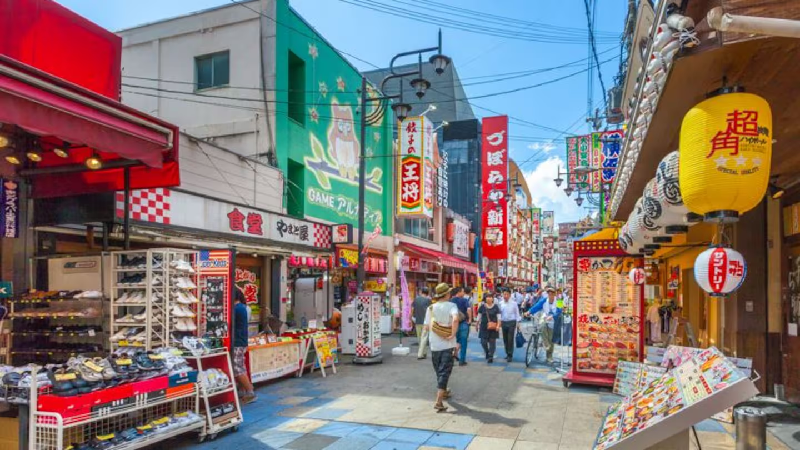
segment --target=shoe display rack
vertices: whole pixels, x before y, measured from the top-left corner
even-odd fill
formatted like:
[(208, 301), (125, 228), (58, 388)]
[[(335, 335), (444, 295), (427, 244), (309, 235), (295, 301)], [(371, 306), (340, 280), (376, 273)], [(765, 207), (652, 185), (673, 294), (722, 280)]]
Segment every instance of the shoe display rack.
[(179, 342), (183, 336), (197, 334), (196, 320), (198, 309), (198, 274), (196, 267), (199, 257), (197, 252), (177, 249), (152, 249), (148, 250), (112, 252), (112, 310), (110, 342), (114, 351), (125, 350), (130, 352), (169, 345), (171, 339)]
[(96, 356), (104, 352), (104, 340), (106, 336), (103, 327), (103, 310), (106, 300), (100, 291), (78, 291), (40, 292), (36, 291), (17, 298), (6, 300), (9, 307), (8, 319), (3, 322), (2, 329), (9, 331), (4, 346), (8, 353), (8, 365), (21, 365), (27, 363), (46, 363), (55, 360), (64, 360), (79, 355)]
[(198, 371), (198, 380), (201, 414), (205, 416), (206, 423), (200, 435), (200, 441), (207, 439), (214, 440), (220, 432), (229, 429), (237, 431), (239, 426), (243, 421), (230, 355), (227, 348), (209, 349), (197, 346), (191, 347), (192, 355), (187, 354), (183, 357)]

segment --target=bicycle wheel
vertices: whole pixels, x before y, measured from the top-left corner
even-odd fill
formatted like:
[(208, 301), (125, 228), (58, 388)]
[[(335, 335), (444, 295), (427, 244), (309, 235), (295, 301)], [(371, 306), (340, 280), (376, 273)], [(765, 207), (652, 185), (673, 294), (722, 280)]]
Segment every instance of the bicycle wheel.
[(538, 340), (539, 338), (537, 333), (533, 333), (528, 341), (528, 345), (526, 351), (526, 367), (531, 367), (531, 366), (535, 360), (538, 360), (538, 353), (539, 349), (538, 344)]

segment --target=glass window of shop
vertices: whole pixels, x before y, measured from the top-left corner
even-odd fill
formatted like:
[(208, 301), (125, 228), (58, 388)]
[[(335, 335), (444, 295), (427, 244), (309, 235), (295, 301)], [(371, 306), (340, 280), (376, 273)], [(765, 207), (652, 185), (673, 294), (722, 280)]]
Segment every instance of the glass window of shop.
[(235, 261), (236, 265), (234, 277), (234, 283), (238, 289), (242, 291), (248, 307), (249, 313), (249, 335), (256, 335), (260, 330), (260, 326), (264, 313), (264, 308), (263, 283), (262, 279), (263, 271), (263, 263), (262, 258), (245, 255), (236, 255)]

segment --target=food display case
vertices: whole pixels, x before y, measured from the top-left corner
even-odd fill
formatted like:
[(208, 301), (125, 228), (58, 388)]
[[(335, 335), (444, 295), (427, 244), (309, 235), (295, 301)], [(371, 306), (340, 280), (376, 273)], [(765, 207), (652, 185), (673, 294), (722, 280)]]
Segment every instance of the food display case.
[(632, 266), (642, 266), (642, 259), (626, 255), (619, 246), (618, 240), (584, 240), (574, 242), (573, 317), (573, 356), (572, 369), (564, 376), (564, 385), (568, 386), (571, 382), (613, 387), (619, 360), (638, 362), (642, 360), (644, 341), (642, 318), (644, 306), (643, 287), (630, 281), (627, 275)]

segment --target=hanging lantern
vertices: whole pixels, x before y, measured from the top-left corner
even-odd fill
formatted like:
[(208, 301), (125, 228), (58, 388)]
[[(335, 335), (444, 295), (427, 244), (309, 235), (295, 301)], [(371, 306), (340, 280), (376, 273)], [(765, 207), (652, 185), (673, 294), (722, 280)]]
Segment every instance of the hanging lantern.
[(629, 274), (629, 278), (630, 282), (636, 285), (643, 285), (646, 279), (646, 273), (644, 269), (636, 267), (630, 270)]
[(764, 197), (769, 182), (772, 148), (772, 114), (767, 101), (757, 95), (732, 90), (710, 98), (693, 107), (683, 118), (680, 134), (679, 182), (684, 202), (689, 211), (704, 215), (705, 221), (730, 222), (737, 221), (738, 217), (758, 205)]
[(633, 248), (633, 243), (627, 223), (620, 228), (618, 237), (618, 241), (621, 249), (625, 252), (629, 254), (636, 254), (639, 250)]
[(657, 250), (661, 245), (654, 244), (653, 235), (644, 227), (642, 202), (642, 198), (638, 198), (633, 210), (630, 215), (627, 222), (629, 234), (631, 241), (631, 245), (632, 253), (637, 254), (647, 254), (646, 250)]
[(737, 290), (741, 285), (746, 276), (747, 266), (743, 257), (738, 251), (722, 246), (712, 246), (697, 257), (694, 267), (695, 278), (701, 288), (712, 296), (723, 297)]
[(653, 178), (647, 184), (643, 193), (642, 202), (642, 207), (643, 211), (642, 218), (643, 227), (652, 234), (654, 243), (670, 243), (672, 239), (656, 221), (663, 215), (663, 209), (659, 201), (656, 196), (657, 187), (655, 178)]
[(655, 197), (661, 206), (662, 210), (662, 216), (656, 220), (656, 223), (664, 228), (667, 234), (679, 234), (688, 232), (685, 217), (688, 212), (683, 202), (680, 188), (678, 175), (679, 163), (679, 155), (678, 151), (673, 151), (663, 158), (658, 166), (656, 174)]

